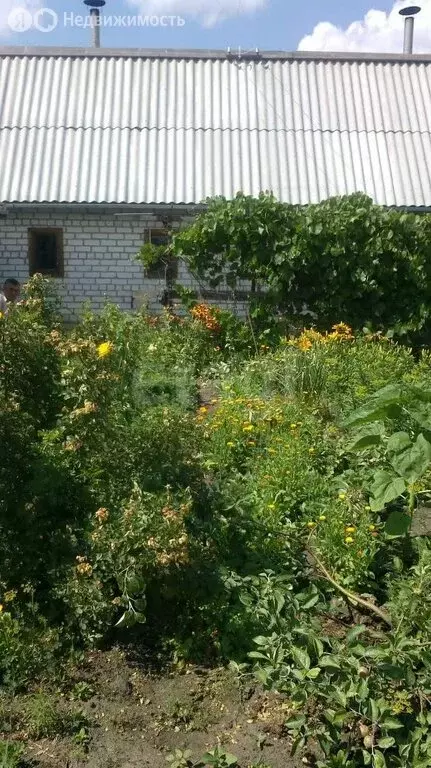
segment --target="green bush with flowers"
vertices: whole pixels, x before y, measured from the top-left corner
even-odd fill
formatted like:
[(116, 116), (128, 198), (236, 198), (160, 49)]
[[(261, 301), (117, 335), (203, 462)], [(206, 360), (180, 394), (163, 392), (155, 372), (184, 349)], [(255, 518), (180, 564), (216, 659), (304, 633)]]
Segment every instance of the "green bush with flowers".
[[(322, 766), (425, 767), (431, 758), (429, 740), (431, 675), (428, 655), (419, 650), (431, 628), (427, 593), (430, 569), (427, 535), (395, 531), (387, 522), (417, 515), (419, 504), (429, 505), (431, 468), (429, 409), (429, 352), (415, 356), (383, 335), (355, 334), (343, 322), (320, 332), (310, 327), (282, 340), (272, 351), (254, 339), (251, 327), (210, 307), (196, 304), (181, 318), (168, 311), (157, 319), (141, 313), (127, 315), (109, 305), (98, 315), (87, 310), (72, 331), (63, 329), (42, 278), (37, 277), (29, 285), (23, 303), (1, 320), (0, 455), (0, 684), (18, 691), (47, 670), (53, 675), (76, 650), (118, 640), (131, 643), (156, 635), (160, 646), (174, 650), (175, 658), (232, 661), (240, 674), (253, 674), (261, 684), (285, 694), (292, 712), (286, 724), (298, 750), (317, 739), (325, 756)], [(198, 379), (210, 379), (213, 396), (198, 407)], [(409, 678), (401, 677), (403, 663)]]

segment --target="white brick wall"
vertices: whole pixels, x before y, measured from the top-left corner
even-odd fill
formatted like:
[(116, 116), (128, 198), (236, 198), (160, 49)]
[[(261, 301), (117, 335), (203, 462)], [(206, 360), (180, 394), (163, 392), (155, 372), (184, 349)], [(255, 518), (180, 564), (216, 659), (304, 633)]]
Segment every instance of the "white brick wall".
[[(133, 259), (142, 244), (145, 230), (163, 227), (163, 222), (136, 217), (124, 218), (104, 213), (72, 213), (46, 212), (35, 209), (32, 213), (12, 211), (5, 217), (0, 217), (0, 285), (6, 277), (14, 277), (23, 282), (27, 281), (29, 274), (28, 249), (28, 229), (32, 227), (50, 227), (63, 229), (64, 253), (64, 278), (54, 278), (62, 301), (64, 318), (70, 321), (76, 319), (84, 302), (90, 301), (93, 308), (97, 310), (108, 300), (129, 311), (145, 302), (152, 311), (162, 311), (158, 298), (164, 286), (164, 281), (145, 279), (143, 267)], [(184, 265), (179, 265), (178, 282), (196, 290), (198, 286)], [(244, 303), (237, 304), (230, 302), (223, 305), (244, 315)]]

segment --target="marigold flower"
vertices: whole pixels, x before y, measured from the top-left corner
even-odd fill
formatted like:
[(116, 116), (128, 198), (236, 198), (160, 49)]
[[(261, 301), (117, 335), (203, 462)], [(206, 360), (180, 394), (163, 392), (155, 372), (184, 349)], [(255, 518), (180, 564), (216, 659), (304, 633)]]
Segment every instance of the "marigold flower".
[(103, 523), (107, 521), (109, 517), (109, 511), (105, 508), (100, 508), (96, 511), (95, 516), (100, 523)]
[(78, 574), (79, 575), (84, 576), (88, 576), (88, 577), (92, 575), (93, 569), (89, 562), (82, 562), (84, 563), (80, 563), (76, 566), (76, 570)]
[(109, 340), (108, 342), (104, 342), (100, 344), (97, 348), (97, 353), (99, 358), (103, 358), (110, 355), (112, 353), (113, 349), (113, 345)]

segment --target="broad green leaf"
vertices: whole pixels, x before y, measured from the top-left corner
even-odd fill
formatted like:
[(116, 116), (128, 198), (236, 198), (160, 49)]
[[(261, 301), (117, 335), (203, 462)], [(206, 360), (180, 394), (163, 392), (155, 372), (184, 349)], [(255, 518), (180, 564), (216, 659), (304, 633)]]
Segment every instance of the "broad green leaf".
[(385, 738), (381, 738), (378, 742), (378, 746), (383, 749), (387, 749), (391, 747), (395, 744), (395, 738), (393, 737), (383, 737)]
[[(400, 410), (399, 404), (406, 399), (406, 387), (402, 384), (390, 384), (380, 390), (366, 403), (351, 414), (344, 421), (342, 426), (346, 428), (375, 421), (379, 421), (386, 418), (391, 417)], [(395, 406), (395, 410), (388, 410), (390, 406)]]
[(345, 710), (342, 710), (337, 712), (334, 716), (332, 721), (334, 725), (343, 725), (350, 717), (351, 719), (351, 713)]
[(408, 407), (407, 409), (411, 418), (419, 424), (423, 429), (427, 430), (431, 430), (431, 404), (429, 403), (417, 402), (413, 405)]
[(302, 610), (307, 610), (313, 607), (318, 603), (320, 598), (319, 594), (317, 594), (310, 597), (308, 601), (301, 606)]
[(383, 753), (378, 750), (375, 750), (373, 764), (374, 768), (386, 768), (387, 764), (384, 756)]
[(350, 645), (365, 631), (366, 631), (366, 626), (364, 625), (359, 625), (354, 627), (347, 633), (346, 638), (346, 642), (349, 646)]
[(411, 518), (401, 510), (394, 510), (390, 515), (386, 523), (385, 527), (385, 531), (387, 535), (396, 537), (399, 536), (403, 536), (407, 533), (410, 528), (411, 522)]
[(298, 648), (293, 647), (291, 650), (291, 654), (296, 664), (303, 668), (307, 670), (310, 668), (310, 663), (311, 663), (309, 654), (304, 649)]
[(319, 664), (321, 667), (330, 669), (339, 670), (341, 669), (341, 667), (338, 661), (338, 660), (331, 656), (325, 656), (319, 659)]
[(379, 719), (379, 716), (380, 712), (379, 707), (376, 701), (372, 699), (371, 699), (369, 703), (371, 712), (371, 716), (373, 723), (377, 723)]
[(380, 470), (375, 473), (374, 480), (371, 490), (373, 498), (370, 502), (371, 509), (374, 511), (379, 511), (383, 509), (386, 504), (399, 497), (406, 489), (406, 485), (404, 479), (400, 477), (395, 477), (385, 470)]
[(431, 445), (420, 433), (415, 443), (398, 455), (394, 456), (391, 463), (396, 472), (410, 483), (415, 483), (425, 472), (428, 468), (431, 460)]
[(391, 717), (385, 717), (383, 721), (381, 723), (381, 727), (387, 730), (395, 730), (403, 728), (403, 724), (397, 718)]
[(249, 658), (256, 659), (258, 659), (268, 661), (268, 656), (260, 652), (256, 651), (252, 651), (248, 653)]
[(377, 422), (376, 423), (365, 426), (358, 430), (352, 441), (348, 446), (348, 450), (353, 452), (360, 451), (373, 446), (381, 444), (382, 440), (382, 436), (384, 433), (384, 427), (383, 423)]
[(310, 669), (307, 674), (307, 678), (311, 679), (315, 679), (320, 675), (321, 671), (318, 667), (316, 667), (311, 669)]
[(301, 715), (302, 716), (295, 716), (290, 718), (285, 722), (285, 726), (290, 730), (297, 730), (304, 726), (306, 722), (306, 717)]
[(393, 434), (388, 440), (387, 445), (387, 450), (392, 453), (393, 452), (399, 452), (411, 446), (412, 442), (408, 434), (408, 433), (402, 431)]

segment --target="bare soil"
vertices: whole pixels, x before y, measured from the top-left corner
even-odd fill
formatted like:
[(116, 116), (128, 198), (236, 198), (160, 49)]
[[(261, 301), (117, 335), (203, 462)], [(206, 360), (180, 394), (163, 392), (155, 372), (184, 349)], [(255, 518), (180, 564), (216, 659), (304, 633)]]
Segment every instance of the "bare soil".
[(271, 768), (295, 768), (300, 765), (290, 757), (290, 745), (285, 733), (283, 723), (289, 715), (289, 706), (283, 698), (240, 684), (237, 676), (224, 668), (209, 668), (189, 667), (162, 674), (150, 674), (140, 665), (131, 663), (120, 650), (90, 654), (75, 680), (87, 683), (94, 695), (89, 701), (79, 703), (90, 721), (88, 746), (84, 747), (69, 737), (27, 742), (27, 758), (37, 768), (144, 768), (168, 768), (167, 757), (175, 748), (192, 750), (192, 760), (199, 761), (206, 751), (220, 745), (227, 751), (237, 756), (240, 768), (263, 766)]

